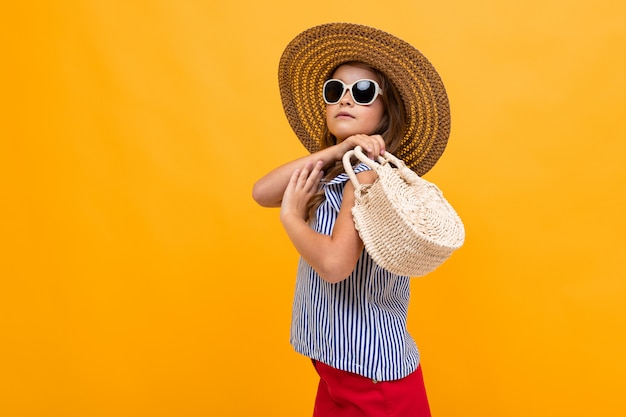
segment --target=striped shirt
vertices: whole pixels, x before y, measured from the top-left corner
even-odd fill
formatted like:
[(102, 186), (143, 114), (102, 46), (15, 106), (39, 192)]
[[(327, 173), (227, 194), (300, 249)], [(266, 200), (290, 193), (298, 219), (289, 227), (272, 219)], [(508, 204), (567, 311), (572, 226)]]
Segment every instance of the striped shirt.
[[(419, 352), (406, 327), (410, 290), (410, 277), (395, 275), (377, 265), (364, 249), (352, 273), (345, 280), (334, 284), (323, 280), (303, 258), (299, 260), (293, 309), (291, 333), (291, 344), (297, 352), (338, 369), (358, 374), (377, 381), (397, 380), (406, 376), (415, 370), (419, 363)], [(326, 198), (317, 210), (312, 226), (317, 232), (330, 235), (341, 206), (344, 187), (349, 178), (344, 172), (325, 185)], [(370, 169), (362, 163), (355, 168), (356, 173)]]

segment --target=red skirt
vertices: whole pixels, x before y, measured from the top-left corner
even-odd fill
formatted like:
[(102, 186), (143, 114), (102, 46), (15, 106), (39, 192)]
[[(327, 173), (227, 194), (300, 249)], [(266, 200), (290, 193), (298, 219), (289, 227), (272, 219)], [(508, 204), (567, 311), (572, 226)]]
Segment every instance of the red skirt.
[(318, 361), (313, 361), (316, 370), (320, 377), (313, 417), (427, 417), (431, 416), (420, 365), (413, 373), (399, 380), (379, 382), (359, 375), (333, 368)]

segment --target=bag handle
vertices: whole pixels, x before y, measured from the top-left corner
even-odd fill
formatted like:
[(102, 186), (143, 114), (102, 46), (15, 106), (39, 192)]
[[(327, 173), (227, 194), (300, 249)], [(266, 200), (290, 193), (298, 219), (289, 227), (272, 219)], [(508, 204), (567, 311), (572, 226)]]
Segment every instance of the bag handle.
[(354, 149), (345, 153), (342, 159), (345, 171), (357, 190), (360, 184), (357, 178), (350, 160), (352, 156), (356, 156), (358, 160), (359, 160), (376, 172), (379, 167), (390, 162), (398, 168), (403, 175), (402, 176), (407, 180), (405, 170), (408, 170), (403, 161), (386, 151), (382, 156), (378, 156), (376, 161), (372, 160), (365, 154), (360, 146), (356, 146)]
[(380, 164), (378, 164), (363, 154), (361, 146), (356, 146), (355, 148), (349, 151), (344, 154), (342, 160), (344, 167), (344, 169), (356, 189), (360, 188), (360, 184), (355, 174), (354, 169), (350, 160), (354, 156), (373, 170), (376, 170)]

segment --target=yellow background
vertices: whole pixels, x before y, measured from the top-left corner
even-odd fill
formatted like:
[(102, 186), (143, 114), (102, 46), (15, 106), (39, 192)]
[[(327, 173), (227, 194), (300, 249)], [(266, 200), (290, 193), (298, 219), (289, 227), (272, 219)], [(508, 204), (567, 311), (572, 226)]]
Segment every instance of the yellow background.
[(2, 7), (2, 99), (0, 311), (0, 415), (8, 417), (84, 417), (309, 416), (317, 380), (309, 362), (291, 350), (288, 338), (296, 256), (279, 224), (277, 211), (257, 207), (250, 197), (253, 181), (278, 164), (305, 153), (290, 130), (281, 108), (276, 76), (279, 57), (286, 44), (304, 28), (331, 21), (348, 21), (371, 25), (393, 33), (418, 47), (434, 64), (446, 84), (452, 108), (452, 133), (446, 153), (426, 178), (438, 184), (466, 222), (467, 243), (433, 274), (413, 281), (409, 328), (421, 348), (426, 384), (435, 417), (626, 416), (626, 321), (625, 212), (626, 3), (620, 0), (440, 1), (190, 1), (50, 0)]

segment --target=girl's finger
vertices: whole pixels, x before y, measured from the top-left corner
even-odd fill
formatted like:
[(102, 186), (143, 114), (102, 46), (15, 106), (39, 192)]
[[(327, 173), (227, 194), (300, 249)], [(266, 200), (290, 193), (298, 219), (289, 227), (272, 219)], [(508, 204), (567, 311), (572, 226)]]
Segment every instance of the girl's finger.
[(296, 169), (292, 174), (289, 180), (288, 187), (293, 188), (295, 187), (297, 183), (300, 176), (300, 169)]
[(298, 184), (300, 187), (304, 187), (309, 176), (310, 166), (310, 164), (306, 164), (300, 171), (299, 173), (298, 180)]
[(382, 155), (384, 154), (386, 149), (384, 140), (382, 136), (380, 135), (374, 135), (373, 138), (377, 141), (379, 148), (379, 154)]
[(311, 192), (317, 190), (318, 187), (321, 170), (323, 163), (322, 161), (318, 161), (314, 166), (308, 176), (305, 186), (305, 192)]

